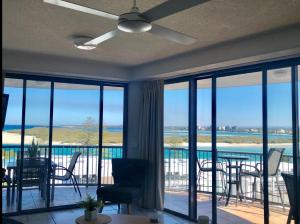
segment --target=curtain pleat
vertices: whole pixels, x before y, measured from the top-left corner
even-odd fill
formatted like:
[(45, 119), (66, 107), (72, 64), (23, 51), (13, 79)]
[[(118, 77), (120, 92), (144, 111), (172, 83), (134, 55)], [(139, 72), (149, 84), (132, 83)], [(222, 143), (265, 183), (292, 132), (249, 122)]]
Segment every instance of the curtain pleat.
[(163, 81), (152, 81), (143, 83), (143, 90), (141, 98), (139, 125), (139, 133), (138, 142), (139, 158), (148, 160), (148, 167), (144, 185), (143, 206), (146, 208), (162, 210), (163, 209), (164, 193), (164, 170), (163, 127), (163, 92), (164, 88)]

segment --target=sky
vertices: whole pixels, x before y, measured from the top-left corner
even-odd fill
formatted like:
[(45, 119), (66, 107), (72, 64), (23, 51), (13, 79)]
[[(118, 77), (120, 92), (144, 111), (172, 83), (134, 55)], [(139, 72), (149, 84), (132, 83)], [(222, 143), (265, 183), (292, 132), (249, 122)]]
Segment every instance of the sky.
[[(99, 120), (99, 90), (81, 90), (59, 89), (54, 89), (54, 107), (53, 124), (54, 126), (67, 125), (82, 125), (88, 117), (92, 117), (96, 125)], [(26, 105), (26, 116), (25, 121), (26, 125), (42, 125), (49, 126), (50, 92), (50, 88), (27, 88)], [(123, 90), (104, 90), (104, 101), (103, 106), (104, 110), (103, 119), (104, 125), (123, 125)], [(9, 94), (9, 101), (6, 118), (6, 124), (13, 125), (21, 124), (22, 90), (21, 88), (16, 88), (6, 87), (4, 92)]]
[[(262, 111), (261, 107), (262, 101), (261, 85), (255, 86), (247, 86), (237, 87), (217, 88), (217, 125), (222, 127), (226, 125), (244, 127), (262, 127)], [(54, 94), (54, 115), (53, 126), (68, 125), (82, 125), (88, 117), (92, 117), (97, 125), (99, 117), (99, 90), (83, 90), (55, 89)], [(268, 118), (269, 127), (291, 127), (291, 94), (290, 83), (285, 84), (272, 84), (268, 85)], [(180, 89), (178, 90), (166, 90), (164, 102), (164, 118), (165, 126), (188, 126), (188, 89)], [(49, 125), (50, 94), (50, 88), (27, 88), (26, 121), (26, 125)], [(122, 125), (123, 121), (123, 91), (104, 90), (104, 112), (103, 119), (104, 125)], [(211, 126), (211, 89), (197, 89), (197, 126)], [(21, 116), (22, 88), (16, 88), (6, 87), (4, 92), (9, 94), (9, 102), (6, 119), (6, 124), (21, 124)]]
[[(225, 88), (217, 88), (217, 126), (224, 126), (226, 125), (242, 127), (253, 127), (262, 128), (262, 94), (261, 85), (257, 85), (255, 86), (229, 87)], [(290, 84), (268, 84), (268, 121), (269, 127), (291, 127), (291, 92)], [(165, 90), (164, 107), (164, 118), (165, 126), (176, 126), (187, 127), (188, 123), (188, 89), (181, 89), (177, 90)], [(211, 126), (211, 89), (197, 89), (197, 126)]]

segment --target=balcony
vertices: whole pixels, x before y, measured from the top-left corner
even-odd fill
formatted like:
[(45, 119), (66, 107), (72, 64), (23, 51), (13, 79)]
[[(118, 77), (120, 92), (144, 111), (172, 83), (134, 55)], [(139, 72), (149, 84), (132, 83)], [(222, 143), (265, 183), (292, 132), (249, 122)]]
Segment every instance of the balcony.
[[(186, 208), (181, 204), (186, 204), (188, 192), (189, 181), (188, 176), (188, 150), (184, 148), (167, 147), (164, 152), (165, 170), (165, 207), (171, 209), (178, 211), (184, 214), (188, 212)], [(98, 147), (92, 146), (66, 145), (57, 145), (52, 147), (52, 161), (59, 165), (67, 167), (74, 152), (81, 152), (82, 154), (75, 168), (75, 175), (79, 183), (80, 188), (83, 195), (88, 194), (95, 195), (98, 179), (98, 165), (99, 151)], [(254, 203), (249, 189), (250, 184), (248, 179), (244, 179), (242, 185), (246, 193), (246, 201), (239, 203), (236, 207), (235, 202), (236, 191), (232, 191), (233, 196), (228, 206), (224, 207), (224, 200), (218, 201), (218, 215), (228, 220), (239, 222), (239, 221), (252, 220), (258, 217), (263, 217), (263, 207), (260, 203), (262, 197), (259, 193), (255, 195)], [(286, 219), (289, 203), (283, 181), (280, 176), (280, 187), (283, 193), (285, 210), (282, 209), (280, 202), (279, 194), (275, 186), (275, 180), (269, 178), (269, 196), (272, 218), (276, 217), (276, 221), (271, 223), (280, 223)], [(123, 154), (123, 150), (122, 146), (103, 146), (102, 151), (101, 174), (101, 185), (113, 184), (111, 162), (111, 158), (121, 158)], [(207, 173), (197, 181), (197, 190), (198, 212), (211, 211), (211, 198), (212, 188), (211, 184), (212, 178), (211, 173)], [(60, 181), (55, 181), (55, 193), (54, 200), (49, 204), (53, 206), (69, 204), (74, 204), (80, 200), (79, 194), (75, 192), (71, 183), (64, 183)], [(37, 188), (28, 188), (23, 187), (23, 196), (22, 209), (28, 209), (41, 208), (45, 206), (45, 201), (40, 196)], [(20, 150), (20, 146), (14, 145), (4, 146), (2, 157), (2, 163), (5, 168), (9, 162), (15, 161)], [(231, 155), (246, 156), (250, 158), (246, 163), (250, 165), (254, 165), (258, 162), (262, 162), (262, 154), (231, 151), (218, 151), (218, 156), (223, 155)], [(282, 172), (292, 172), (292, 156), (288, 155), (284, 155), (280, 164), (279, 170)], [(16, 211), (16, 203), (15, 201), (7, 207), (6, 200), (6, 196), (7, 186), (3, 186), (3, 194), (2, 203), (4, 212)], [(197, 150), (197, 156), (199, 161), (211, 159), (211, 151), (205, 150)], [(221, 197), (222, 192), (220, 175), (217, 175), (217, 191), (218, 197)], [(41, 153), (41, 157), (47, 157), (48, 153), (48, 147), (40, 146)], [(58, 175), (63, 175), (62, 171), (58, 171)]]

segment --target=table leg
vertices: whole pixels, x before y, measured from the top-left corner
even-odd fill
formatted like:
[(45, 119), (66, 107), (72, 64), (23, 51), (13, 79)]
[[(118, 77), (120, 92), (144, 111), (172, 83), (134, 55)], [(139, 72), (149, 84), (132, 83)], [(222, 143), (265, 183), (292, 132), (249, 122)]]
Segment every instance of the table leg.
[(228, 160), (229, 175), (228, 179), (229, 178), (228, 182), (229, 186), (228, 195), (227, 193), (227, 198), (225, 206), (226, 206), (228, 205), (231, 194), (231, 189), (232, 185), (231, 187), (232, 181), (232, 179), (231, 174), (232, 176), (231, 169), (231, 162), (232, 161)]
[(55, 200), (54, 199), (54, 195), (55, 185), (55, 179), (54, 179), (56, 171), (56, 167), (53, 167), (52, 173), (53, 171), (52, 176), (52, 182), (51, 197), (51, 201)]
[(239, 186), (239, 179), (238, 170), (239, 172), (238, 166), (238, 162), (237, 160), (235, 166), (236, 164), (236, 205), (237, 207), (238, 198), (240, 197)]
[(7, 206), (9, 206), (11, 201), (10, 195), (11, 189), (11, 169), (8, 169), (8, 173), (7, 188), (7, 197), (6, 195), (7, 199), (6, 197), (7, 201)]

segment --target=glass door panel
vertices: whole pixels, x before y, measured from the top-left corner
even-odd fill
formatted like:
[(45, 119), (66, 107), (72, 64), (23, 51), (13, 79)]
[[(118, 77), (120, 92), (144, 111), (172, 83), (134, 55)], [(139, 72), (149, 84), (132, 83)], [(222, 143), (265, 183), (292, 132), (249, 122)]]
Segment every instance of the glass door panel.
[[(23, 80), (14, 79), (6, 78), (4, 85), (4, 93), (9, 95), (8, 104), (6, 114), (5, 124), (2, 133), (2, 168), (6, 168), (6, 181), (2, 181), (2, 212), (4, 213), (17, 211), (17, 204), (15, 199), (16, 194), (16, 188), (14, 188), (14, 192), (13, 194), (12, 183), (13, 176), (17, 170), (12, 168), (12, 165), (17, 161), (17, 155), (20, 151), (21, 145), (21, 135), (22, 113), (23, 82)], [(12, 194), (15, 196), (12, 199)]]
[(116, 87), (104, 86), (103, 97), (103, 123), (102, 146), (102, 159), (101, 180), (101, 184), (113, 184), (111, 158), (123, 158), (123, 121), (124, 115), (123, 111), (124, 107), (124, 87)]
[(268, 82), (268, 150), (269, 154), (268, 177), (269, 185), (268, 183), (269, 199), (270, 223), (286, 223), (288, 211), (289, 211), (289, 203), (285, 184), (280, 173), (293, 173), (293, 157), (292, 150), (293, 152), (292, 133), (292, 109), (291, 86), (291, 68), (283, 68), (279, 69), (269, 70), (267, 74)]
[(211, 158), (212, 154), (211, 131), (211, 106), (212, 108), (211, 101), (212, 97), (211, 84), (212, 83), (211, 79), (197, 80), (197, 216), (205, 215), (212, 219), (212, 163)]
[(218, 218), (218, 223), (263, 223), (263, 204), (261, 197), (260, 178), (256, 178), (252, 172), (256, 171), (255, 166), (261, 171), (261, 166), (263, 149), (262, 144), (262, 73), (259, 72), (243, 74), (217, 78), (217, 174), (217, 189), (218, 206), (217, 210)]
[(184, 82), (180, 83), (165, 85), (164, 94), (164, 151), (165, 173), (165, 195), (164, 208), (186, 215), (188, 215), (188, 198), (189, 176), (188, 169), (189, 171), (189, 145), (188, 122), (189, 110), (189, 86), (188, 82)]
[[(64, 178), (66, 171), (62, 168), (56, 169), (56, 175), (61, 176), (55, 180), (55, 189), (54, 197), (51, 206), (73, 204), (83, 199), (79, 196), (85, 197), (88, 193), (92, 196), (96, 196), (96, 188), (98, 181), (98, 168), (99, 150), (98, 146), (99, 140), (99, 116), (100, 86), (60, 83), (55, 83), (54, 88), (54, 105), (53, 118), (52, 161), (58, 165), (67, 168), (71, 165), (74, 165), (74, 169), (71, 169), (73, 174), (72, 177)], [(76, 154), (79, 155), (78, 159), (71, 161)]]
[[(48, 163), (49, 135), (50, 109), (50, 100), (51, 86), (50, 82), (27, 81), (26, 90), (26, 104), (25, 121), (24, 152), (24, 158), (21, 158), (20, 152), (17, 156), (17, 166), (20, 165), (20, 159), (23, 159), (22, 198), (21, 200), (22, 204), (22, 210), (40, 208), (46, 207), (47, 199), (47, 191)], [(16, 179), (19, 179), (17, 172)]]

